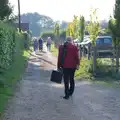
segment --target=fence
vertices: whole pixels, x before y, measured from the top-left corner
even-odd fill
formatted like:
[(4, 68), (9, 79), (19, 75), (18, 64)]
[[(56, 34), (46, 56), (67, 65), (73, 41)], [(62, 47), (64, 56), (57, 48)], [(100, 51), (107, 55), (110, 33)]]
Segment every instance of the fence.
[[(114, 67), (115, 69), (115, 70), (118, 74), (119, 70), (119, 63), (120, 53), (120, 49), (118, 46), (116, 49), (112, 46), (93, 46), (90, 45), (86, 46), (82, 46), (84, 47), (79, 46), (80, 54), (80, 58), (85, 57), (87, 57), (89, 61), (92, 57), (93, 63), (93, 67), (92, 65), (93, 69), (93, 73), (96, 74), (97, 70), (97, 58), (102, 59), (110, 58), (111, 60), (111, 65), (108, 65), (108, 67), (111, 67), (111, 71)], [(114, 63), (116, 64), (113, 64)]]

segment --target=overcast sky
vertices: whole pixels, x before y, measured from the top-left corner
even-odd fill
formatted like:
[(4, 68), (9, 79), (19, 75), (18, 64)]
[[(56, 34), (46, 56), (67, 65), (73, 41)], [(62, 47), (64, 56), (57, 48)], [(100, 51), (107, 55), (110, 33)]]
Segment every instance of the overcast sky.
[[(33, 12), (37, 12), (41, 14), (46, 15), (54, 19), (55, 20), (61, 20), (70, 21), (72, 20), (74, 15), (81, 16), (79, 15), (84, 15), (87, 20), (89, 19), (90, 9), (91, 8), (98, 8), (98, 12), (99, 18), (100, 20), (104, 19), (108, 19), (110, 15), (113, 15), (113, 10), (115, 2), (115, 0), (20, 0), (21, 4), (21, 13)], [(17, 1), (19, 0), (9, 0), (10, 2), (14, 7), (14, 13), (17, 14)]]

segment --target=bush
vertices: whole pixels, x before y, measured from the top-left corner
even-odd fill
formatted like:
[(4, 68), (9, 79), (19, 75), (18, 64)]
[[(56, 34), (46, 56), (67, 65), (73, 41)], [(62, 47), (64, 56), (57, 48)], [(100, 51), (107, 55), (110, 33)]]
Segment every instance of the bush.
[(0, 68), (1, 70), (9, 68), (11, 63), (12, 63), (14, 55), (15, 49), (15, 30), (11, 27), (5, 24), (1, 23), (0, 24)]
[(24, 47), (27, 51), (29, 48), (30, 41), (29, 43), (29, 41), (30, 37), (28, 33), (17, 34), (19, 33), (15, 32), (15, 28), (14, 28), (11, 26), (7, 24), (1, 22), (0, 25), (0, 72), (5, 71), (3, 70), (9, 69), (10, 65), (11, 67), (12, 62), (14, 59), (14, 55), (16, 51), (17, 47), (16, 48), (16, 43), (19, 38), (24, 39), (23, 44), (24, 42)]
[(58, 55), (58, 50), (55, 46), (55, 44), (52, 44), (51, 47), (51, 52), (53, 55), (53, 56), (57, 57)]
[(24, 40), (24, 47), (26, 50), (30, 50), (29, 49), (32, 44), (31, 42), (31, 38), (30, 34), (29, 34), (26, 32), (21, 33), (23, 34)]
[(75, 75), (76, 79), (80, 79), (85, 80), (83, 79), (87, 80), (91, 79), (92, 75), (92, 60), (88, 60), (87, 58), (82, 58), (80, 62), (80, 69), (76, 71)]
[(53, 32), (44, 32), (46, 33), (42, 33), (41, 37), (46, 41), (48, 37), (51, 37), (52, 40), (56, 39), (55, 38), (55, 36)]
[(112, 60), (108, 58), (109, 59), (97, 59), (97, 74), (101, 77), (108, 77), (116, 79), (120, 79), (120, 74), (118, 73), (117, 75), (115, 65), (117, 64), (113, 63), (112, 64)]
[(60, 40), (62, 40), (64, 42), (66, 39), (66, 30), (61, 30), (60, 33)]

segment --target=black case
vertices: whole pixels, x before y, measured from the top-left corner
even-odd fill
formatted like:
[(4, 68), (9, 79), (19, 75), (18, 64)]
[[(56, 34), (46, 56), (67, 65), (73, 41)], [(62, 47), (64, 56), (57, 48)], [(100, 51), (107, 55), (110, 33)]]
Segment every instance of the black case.
[(62, 83), (62, 78), (63, 76), (62, 71), (57, 70), (53, 70), (52, 72), (50, 81), (60, 84)]

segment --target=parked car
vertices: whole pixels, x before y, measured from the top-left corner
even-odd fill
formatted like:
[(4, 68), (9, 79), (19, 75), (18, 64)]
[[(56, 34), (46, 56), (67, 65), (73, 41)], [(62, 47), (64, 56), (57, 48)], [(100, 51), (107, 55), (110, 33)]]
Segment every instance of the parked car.
[(98, 48), (97, 52), (98, 50), (97, 54), (98, 53), (99, 56), (112, 56), (113, 55), (112, 51), (111, 47), (112, 49), (112, 37), (110, 36), (99, 36), (96, 41), (96, 45)]
[[(98, 36), (96, 41), (96, 45), (98, 49), (99, 48), (97, 52), (99, 55), (103, 55), (101, 54), (108, 55), (112, 55), (112, 50), (108, 49), (111, 47), (112, 47), (112, 37), (110, 36)], [(87, 53), (88, 51), (88, 45), (91, 45), (89, 44), (93, 45), (91, 43), (92, 43), (89, 37), (85, 39), (83, 39), (85, 40), (78, 45), (81, 45), (82, 48), (84, 45), (85, 49), (87, 49)]]

